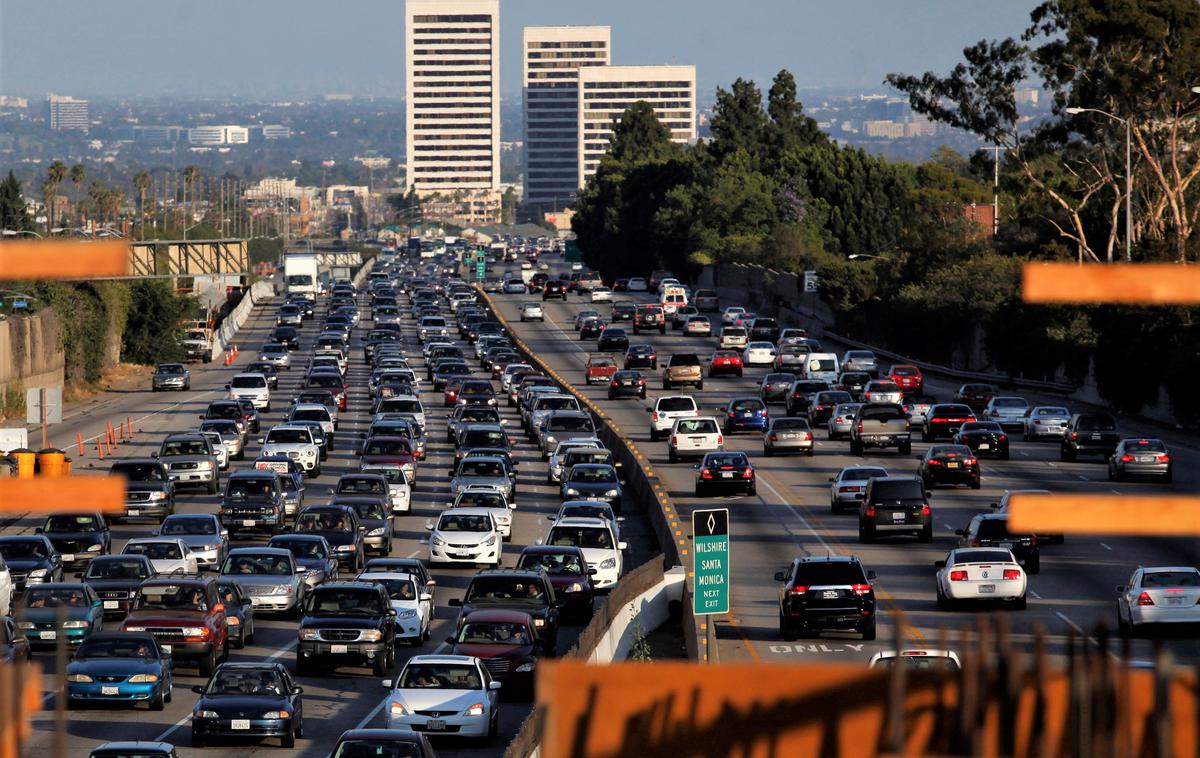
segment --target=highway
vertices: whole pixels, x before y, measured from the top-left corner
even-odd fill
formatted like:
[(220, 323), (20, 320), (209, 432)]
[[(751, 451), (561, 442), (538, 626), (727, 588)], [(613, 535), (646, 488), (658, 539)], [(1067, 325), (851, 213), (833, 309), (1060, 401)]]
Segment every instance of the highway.
[[(224, 397), (223, 386), (238, 369), (255, 358), (273, 323), (278, 300), (259, 305), (238, 336), (241, 353), (232, 366), (192, 364), (192, 391), (185, 393), (152, 393), (147, 378), (145, 389), (107, 393), (68, 413), (62, 426), (52, 428), (51, 441), (73, 440), (78, 430), (87, 438), (102, 428), (105, 419), (133, 419), (134, 441), (120, 445), (115, 457), (145, 456), (156, 450), (165, 433), (194, 430), (208, 402)], [(204, 683), (193, 667), (177, 668), (173, 701), (161, 712), (100, 707), (70, 711), (67, 746), (72, 755), (84, 755), (101, 742), (128, 739), (168, 741), (180, 748), (181, 755), (240, 756), (248, 752), (279, 751), (276, 741), (218, 743), (201, 751), (190, 750), (190, 712), (197, 698), (190, 687)], [(385, 725), (380, 711), (385, 691), (367, 669), (340, 668), (321, 676), (298, 678), (304, 689), (305, 736), (296, 745), (297, 756), (326, 756), (343, 729)], [(394, 556), (428, 557), (424, 525), (449, 501), (447, 471), (454, 453), (447, 441), (442, 394), (426, 391), (421, 395), (428, 415), (428, 458), (419, 464), (411, 514), (395, 518)], [(521, 550), (547, 533), (546, 516), (558, 511), (558, 490), (545, 485), (545, 464), (521, 431), (518, 414), (501, 403), (501, 413), (515, 433), (520, 495), (511, 539), (504, 547), (505, 565), (511, 565)], [(338, 476), (359, 469), (353, 443), (370, 422), (366, 383), (370, 373), (358, 342), (362, 324), (351, 338), (348, 412), (342, 412), (335, 449), (322, 464), (322, 475), (307, 482), (305, 504), (326, 503)], [(256, 639), (247, 649), (230, 651), (230, 661), (283, 660), (293, 672), (297, 621), (260, 614), (256, 619)], [(398, 647), (397, 672), (410, 655), (441, 650), (458, 614), (446, 602), (463, 594), (473, 569), (436, 569), (438, 607), (430, 641), (419, 647)], [(324, 311), (319, 303), (316, 316), (302, 330), (301, 349), (293, 355), (293, 369), (282, 373), (270, 413), (263, 414), (262, 432), (282, 420), (290, 398), (298, 390)], [(529, 703), (504, 699), (499, 736), (491, 745), (449, 739), (438, 742), (439, 756), (499, 756), (529, 712)], [(654, 554), (653, 536), (644, 523), (628, 523), (622, 533), (630, 543), (627, 571)], [(54, 711), (37, 714), (28, 754), (50, 750), (53, 743)], [(181, 490), (177, 512), (215, 512), (218, 499), (196, 489)], [(147, 521), (114, 527), (112, 552), (119, 552), (126, 539), (149, 535), (156, 525)], [(420, 377), (425, 375), (412, 319), (404, 322), (409, 359)], [(565, 625), (559, 635), (559, 652), (569, 649), (582, 627)], [(245, 461), (232, 461), (230, 471), (251, 466), (259, 447), (250, 434)], [(4, 527), (3, 534), (28, 533), (40, 523), (27, 518)], [(38, 651), (34, 658), (52, 671), (53, 651)], [(47, 676), (45, 706), (53, 709), (53, 680)], [(86, 459), (100, 472), (112, 461), (96, 462), (93, 446)], [(75, 469), (86, 471), (89, 465), (81, 460)], [(117, 628), (119, 621), (108, 621), (107, 628)], [(235, 540), (233, 546), (253, 543)]]
[[(545, 322), (519, 322), (518, 304), (536, 298), (516, 295), (492, 295), (500, 310), (531, 348), (603, 409), (648, 458), (669, 488), (671, 501), (685, 522), (695, 507), (730, 508), (732, 555), (732, 614), (717, 622), (721, 662), (866, 661), (873, 652), (893, 647), (895, 618), (905, 618), (908, 647), (935, 647), (945, 629), (953, 643), (959, 629), (990, 609), (945, 611), (936, 609), (933, 564), (957, 544), (955, 533), (1009, 489), (1044, 488), (1055, 492), (1164, 494), (1197, 492), (1199, 452), (1194, 446), (1174, 446), (1175, 483), (1108, 482), (1104, 464), (1096, 457), (1072, 463), (1060, 463), (1057, 444), (1013, 441), (1010, 461), (982, 460), (982, 489), (938, 487), (932, 497), (935, 534), (932, 546), (901, 536), (870, 545), (858, 544), (856, 514), (830, 514), (828, 479), (846, 465), (881, 464), (892, 474), (916, 473), (919, 455), (929, 446), (916, 438), (911, 456), (899, 456), (894, 449), (869, 451), (864, 459), (850, 455), (847, 441), (831, 442), (818, 430), (815, 457), (764, 457), (758, 433), (726, 437), (726, 447), (750, 454), (758, 475), (757, 496), (694, 498), (694, 472), (690, 463), (668, 464), (665, 441), (650, 442), (646, 407), (662, 390), (659, 374), (647, 371), (649, 400), (607, 400), (606, 386), (585, 385), (582, 371), (594, 341), (580, 341), (573, 329), (574, 314), (583, 309), (595, 309), (607, 320), (610, 306), (572, 294), (568, 303), (548, 301)], [(1041, 573), (1029, 577), (1029, 605), (1026, 611), (1000, 610), (1009, 618), (1016, 640), (1030, 641), (1039, 623), (1051, 634), (1051, 653), (1064, 651), (1068, 630), (1091, 633), (1101, 619), (1115, 628), (1115, 585), (1124, 584), (1137, 565), (1198, 565), (1200, 546), (1190, 539), (1068, 537), (1063, 545), (1043, 546)], [(800, 555), (855, 554), (879, 576), (874, 588), (882, 611), (877, 641), (864, 643), (856, 634), (829, 634), (786, 642), (779, 636), (776, 573)], [(714, 416), (732, 396), (756, 396), (765, 368), (746, 369), (743, 377), (706, 378), (704, 390), (675, 389), (670, 394), (692, 394), (705, 412)], [(697, 352), (704, 358), (716, 348), (716, 337), (685, 337), (679, 332), (631, 334), (630, 343), (649, 342), (657, 349), (660, 367), (672, 352)], [(1167, 640), (1166, 647), (1178, 662), (1200, 661), (1200, 639), (1183, 637)], [(959, 383), (926, 376), (927, 392), (949, 401)], [(1136, 658), (1150, 658), (1151, 642), (1135, 639), (1132, 650)], [(645, 293), (614, 293), (614, 298), (648, 303), (653, 297)], [(1122, 429), (1127, 435), (1154, 433), (1136, 427)], [(714, 335), (720, 328), (720, 313), (713, 313)], [(720, 308), (745, 303), (723, 300)], [(772, 406), (772, 413), (783, 413), (783, 406)]]

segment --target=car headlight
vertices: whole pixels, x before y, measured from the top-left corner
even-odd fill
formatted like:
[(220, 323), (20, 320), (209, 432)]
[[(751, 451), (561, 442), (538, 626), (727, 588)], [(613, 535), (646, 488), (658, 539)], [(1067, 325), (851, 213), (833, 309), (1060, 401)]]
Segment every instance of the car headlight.
[(534, 671), (536, 665), (534, 661), (528, 661), (518, 666), (515, 670), (518, 673), (526, 673)]
[(604, 560), (599, 564), (599, 568), (604, 569), (612, 569), (616, 567), (616, 558), (611, 557)]
[(97, 543), (92, 545), (87, 548), (87, 552), (99, 552), (103, 548), (102, 544)]
[(611, 489), (605, 492), (605, 497), (616, 498), (619, 494), (619, 490), (615, 489)]
[(433, 535), (431, 538), (431, 544), (440, 546), (446, 544), (445, 540), (439, 536)]
[(349, 544), (345, 545), (340, 545), (336, 546), (335, 550), (339, 552), (355, 552), (358, 547), (354, 544)]
[(398, 612), (397, 618), (404, 619), (409, 619), (417, 617), (417, 611), (413, 609), (403, 609)]
[(372, 537), (380, 537), (384, 536), (385, 528), (378, 528), (370, 531), (367, 536)]
[(46, 577), (48, 574), (48, 570), (43, 568), (33, 570), (29, 573), (28, 578), (33, 579), (38, 579)]
[[(84, 674), (71, 674), (66, 677), (66, 681), (72, 683), (89, 683), (93, 681), (92, 677)], [(130, 680), (132, 683), (133, 679)]]
[(202, 461), (197, 464), (198, 469), (208, 470), (212, 469), (213, 465), (212, 461)]
[(576, 489), (572, 488), (567, 488), (565, 493), (569, 496), (579, 496), (580, 492)]
[(464, 710), (463, 714), (469, 716), (480, 716), (484, 714), (484, 705), (481, 703), (475, 703)]
[(186, 627), (181, 630), (184, 637), (196, 637), (203, 636), (206, 631), (204, 628), (198, 627)]
[(216, 712), (208, 710), (196, 710), (193, 714), (193, 718), (206, 719), (213, 719), (220, 718)]
[(216, 543), (201, 545), (198, 549), (201, 551), (206, 551), (219, 550), (222, 544), (218, 542)]
[(378, 641), (382, 639), (382, 632), (378, 630), (365, 630), (360, 633), (360, 639), (364, 641)]
[(277, 585), (273, 588), (273, 594), (279, 595), (280, 594), (292, 594), (294, 591), (294, 587), (289, 584), (283, 584)]
[(71, 620), (64, 622), (63, 629), (81, 629), (89, 627), (89, 622), (84, 620)]
[(584, 589), (581, 584), (576, 582), (568, 586), (565, 591), (570, 593), (575, 592), (580, 592)]
[(497, 537), (494, 535), (492, 535), (483, 542), (482, 545), (490, 547), (496, 545)]
[(541, 618), (535, 618), (534, 623), (535, 627), (545, 627), (545, 620)]
[(268, 711), (263, 714), (262, 718), (265, 720), (270, 720), (285, 719), (289, 718), (291, 714), (287, 711)]
[(227, 625), (233, 626), (240, 625), (240, 620), (235, 616), (227, 616)]
[(498, 516), (497, 519), (498, 524), (507, 525), (511, 523), (511, 518), (507, 516)]
[(157, 674), (139, 674), (131, 677), (128, 681), (131, 683), (150, 683), (157, 682), (159, 678)]
[(130, 632), (144, 632), (146, 627), (140, 626), (127, 626), (123, 628), (123, 631)]
[(394, 700), (389, 702), (389, 712), (392, 717), (399, 717), (408, 715), (409, 711), (403, 703)]
[(35, 628), (35, 625), (31, 622), (23, 621), (18, 623), (18, 627), (24, 630), (30, 630)]
[(313, 629), (301, 629), (298, 633), (299, 639), (303, 641), (311, 641), (319, 639), (319, 630)]
[(153, 492), (149, 494), (149, 500), (164, 500), (167, 496), (165, 492)]
[(557, 441), (556, 438), (552, 435), (546, 437), (546, 443), (549, 445), (556, 444)]

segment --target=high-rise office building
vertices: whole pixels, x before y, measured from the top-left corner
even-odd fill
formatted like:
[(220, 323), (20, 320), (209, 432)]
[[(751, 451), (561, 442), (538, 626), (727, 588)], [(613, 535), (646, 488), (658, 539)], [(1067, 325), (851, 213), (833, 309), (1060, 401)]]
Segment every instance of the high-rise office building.
[(48, 122), (51, 130), (56, 131), (80, 131), (86, 134), (89, 129), (89, 102), (71, 97), (49, 94), (46, 101)]
[(579, 148), (579, 188), (583, 187), (587, 180), (595, 173), (601, 158), (609, 149), (614, 124), (628, 108), (640, 101), (645, 101), (653, 108), (658, 118), (670, 131), (671, 140), (685, 145), (696, 139), (696, 71), (693, 65), (651, 65), (647, 66), (600, 66), (579, 68), (578, 108)]
[(418, 194), (451, 193), (461, 190), (498, 193), (500, 188), (499, 0), (406, 0), (405, 29), (406, 158), (408, 186)]
[(611, 61), (611, 29), (606, 26), (559, 26), (555, 27), (526, 27), (523, 34), (524, 132), (525, 161), (524, 170), (525, 203), (557, 209), (570, 204), (579, 185), (578, 71), (583, 67), (608, 65)]

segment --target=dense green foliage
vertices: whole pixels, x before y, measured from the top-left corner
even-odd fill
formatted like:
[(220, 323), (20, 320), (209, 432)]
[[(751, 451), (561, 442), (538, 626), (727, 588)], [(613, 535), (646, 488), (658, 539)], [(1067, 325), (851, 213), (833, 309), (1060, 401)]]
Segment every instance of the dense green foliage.
[(25, 200), (22, 195), (21, 185), (10, 169), (7, 176), (0, 184), (0, 229), (19, 231), (32, 231), (33, 225), (26, 208)]
[(166, 280), (141, 280), (131, 284), (131, 305), (122, 335), (122, 360), (146, 365), (181, 360), (186, 356), (181, 344), (184, 318), (195, 309), (194, 300), (179, 295)]

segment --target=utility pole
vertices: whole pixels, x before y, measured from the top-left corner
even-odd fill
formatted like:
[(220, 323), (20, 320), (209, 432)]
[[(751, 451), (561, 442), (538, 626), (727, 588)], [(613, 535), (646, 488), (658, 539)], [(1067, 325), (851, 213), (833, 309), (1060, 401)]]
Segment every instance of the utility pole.
[(998, 205), (999, 189), (999, 158), (1001, 151), (1006, 149), (998, 145), (989, 147), (981, 148), (984, 150), (992, 151), (994, 156), (993, 208), (993, 239), (998, 235), (999, 217)]

